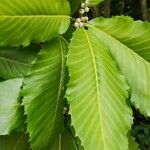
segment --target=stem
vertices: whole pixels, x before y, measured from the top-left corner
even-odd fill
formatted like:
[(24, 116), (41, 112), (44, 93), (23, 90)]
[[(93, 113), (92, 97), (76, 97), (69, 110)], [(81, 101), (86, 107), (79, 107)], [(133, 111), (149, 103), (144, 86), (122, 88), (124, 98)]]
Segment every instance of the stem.
[(100, 14), (100, 10), (99, 6), (95, 6), (94, 8), (95, 12), (95, 14), (94, 18), (99, 16)]
[(104, 11), (104, 16), (106, 17), (110, 17), (110, 0), (105, 0)]
[(142, 15), (142, 19), (145, 21), (149, 19), (149, 17), (147, 7), (147, 0), (140, 0), (141, 7)]
[(59, 146), (59, 150), (61, 150), (61, 144), (62, 140), (61, 133), (59, 135), (59, 144), (58, 142)]
[(121, 12), (121, 16), (123, 14), (125, 5), (125, 0), (122, 0), (122, 5), (121, 8), (122, 6)]

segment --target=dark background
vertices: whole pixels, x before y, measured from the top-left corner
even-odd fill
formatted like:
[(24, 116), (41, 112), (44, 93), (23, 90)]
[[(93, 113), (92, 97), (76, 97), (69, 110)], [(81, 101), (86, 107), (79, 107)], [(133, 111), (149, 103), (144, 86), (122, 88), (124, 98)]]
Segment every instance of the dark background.
[(150, 21), (150, 0), (105, 0), (102, 4), (96, 7), (97, 16), (102, 15), (100, 16), (108, 17), (118, 15), (126, 15), (130, 16), (136, 20)]

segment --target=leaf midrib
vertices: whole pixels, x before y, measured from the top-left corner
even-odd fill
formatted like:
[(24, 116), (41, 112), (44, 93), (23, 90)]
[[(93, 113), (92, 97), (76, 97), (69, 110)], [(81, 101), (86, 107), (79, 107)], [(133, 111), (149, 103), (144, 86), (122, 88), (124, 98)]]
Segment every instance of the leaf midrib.
[(61, 145), (62, 141), (61, 132), (59, 135), (59, 146), (58, 150), (61, 150)]
[(10, 18), (8, 17), (15, 18), (20, 18), (21, 17), (28, 18), (37, 17), (35, 18), (39, 17), (40, 19), (40, 17), (51, 18), (56, 18), (56, 17), (60, 18), (58, 17), (63, 18), (72, 18), (68, 15), (14, 15), (16, 16), (12, 15), (0, 15), (0, 18), (5, 18), (3, 17), (8, 18), (6, 17)]
[(90, 40), (85, 29), (83, 29), (84, 31), (89, 45), (92, 57), (94, 69), (95, 78), (96, 82), (96, 88), (97, 96), (98, 102), (97, 100), (98, 104), (99, 111), (100, 115), (99, 113), (100, 118), (99, 116), (100, 122), (101, 125), (100, 125), (102, 133), (101, 134), (104, 148), (105, 150), (105, 142), (103, 132), (102, 121), (101, 116), (102, 118), (100, 107), (101, 109), (100, 102), (100, 95), (99, 90), (100, 92), (99, 87), (98, 83), (99, 84), (98, 77), (97, 73), (98, 75), (98, 70), (97, 69), (95, 57), (93, 48), (92, 47)]
[(61, 84), (62, 85), (64, 73), (64, 54), (61, 41), (59, 38), (58, 40), (60, 44), (60, 48), (61, 58), (61, 65), (62, 63), (61, 69), (60, 80), (59, 84), (58, 93), (56, 101), (56, 106), (54, 115), (54, 119), (52, 129), (54, 128), (55, 122), (57, 118), (56, 115), (57, 115), (57, 111), (60, 99), (60, 97), (62, 88)]

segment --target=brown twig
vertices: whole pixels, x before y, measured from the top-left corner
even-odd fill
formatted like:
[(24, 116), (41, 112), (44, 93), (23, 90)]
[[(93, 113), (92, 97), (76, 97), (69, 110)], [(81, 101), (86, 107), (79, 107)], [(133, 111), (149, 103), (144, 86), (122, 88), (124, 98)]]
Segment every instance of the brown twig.
[(142, 15), (142, 19), (145, 21), (149, 20), (149, 18), (147, 6), (147, 0), (140, 0), (141, 6)]
[(110, 17), (110, 0), (105, 0), (104, 11), (104, 17)]

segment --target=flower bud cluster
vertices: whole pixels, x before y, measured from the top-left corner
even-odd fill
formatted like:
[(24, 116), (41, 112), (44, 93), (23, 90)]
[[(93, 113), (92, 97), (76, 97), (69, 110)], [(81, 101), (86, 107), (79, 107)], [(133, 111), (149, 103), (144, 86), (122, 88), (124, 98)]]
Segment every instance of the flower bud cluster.
[(83, 3), (81, 3), (81, 9), (80, 7), (79, 13), (82, 14), (89, 12), (89, 7), (88, 6), (89, 2), (87, 0)]
[(76, 19), (74, 24), (75, 28), (84, 27), (84, 25), (88, 20), (89, 19), (86, 15), (85, 17), (85, 13), (89, 12), (89, 6), (88, 8), (89, 0), (87, 0), (83, 3), (82, 1), (81, 5), (81, 9), (80, 7), (79, 12), (80, 18), (78, 18)]

